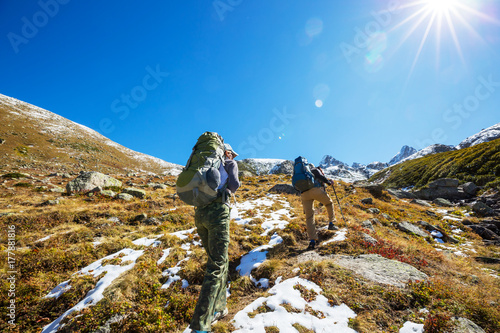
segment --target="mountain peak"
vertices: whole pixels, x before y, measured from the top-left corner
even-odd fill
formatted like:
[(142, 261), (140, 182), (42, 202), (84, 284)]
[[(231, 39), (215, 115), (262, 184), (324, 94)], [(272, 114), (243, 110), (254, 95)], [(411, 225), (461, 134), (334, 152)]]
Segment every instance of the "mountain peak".
[(416, 153), (418, 151), (414, 148), (406, 145), (404, 145), (401, 149), (399, 153), (394, 156), (389, 162), (388, 164), (391, 165), (397, 164), (399, 162), (403, 160)]
[(491, 141), (500, 138), (500, 123), (492, 126), (488, 128), (482, 130), (478, 133), (469, 137), (464, 140), (458, 145), (454, 148), (459, 149), (467, 148), (481, 143), (482, 143)]

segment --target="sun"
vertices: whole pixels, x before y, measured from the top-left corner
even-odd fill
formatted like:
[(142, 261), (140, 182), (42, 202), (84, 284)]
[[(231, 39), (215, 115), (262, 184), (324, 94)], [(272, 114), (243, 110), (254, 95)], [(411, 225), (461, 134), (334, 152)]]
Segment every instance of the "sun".
[[(471, 23), (473, 18), (479, 18), (480, 21), (500, 25), (500, 23), (497, 19), (482, 12), (476, 7), (480, 2), (480, 0), (417, 0), (404, 3), (400, 8), (407, 12), (401, 21), (390, 29), (389, 33), (396, 30), (403, 30), (403, 36), (399, 44), (396, 48), (400, 48), (410, 36), (416, 33), (423, 34), (410, 71), (408, 78), (409, 79), (413, 72), (426, 43), (431, 35), (435, 35), (437, 51), (436, 63), (439, 67), (441, 46), (452, 45), (456, 50), (457, 55), (466, 67), (466, 63), (463, 51), (463, 41), (458, 31), (457, 27), (462, 27), (461, 31), (468, 31), (468, 36), (472, 36), (486, 44), (486, 43)], [(446, 32), (446, 39), (444, 32)]]

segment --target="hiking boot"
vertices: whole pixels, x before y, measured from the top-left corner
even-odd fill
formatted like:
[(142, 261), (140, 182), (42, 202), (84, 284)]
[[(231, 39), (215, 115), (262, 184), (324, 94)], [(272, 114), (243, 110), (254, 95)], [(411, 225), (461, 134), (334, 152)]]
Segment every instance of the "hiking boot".
[(336, 226), (331, 222), (330, 222), (328, 226), (328, 230), (333, 230), (335, 231), (340, 229)]
[(305, 250), (314, 250), (316, 245), (316, 241), (315, 240), (311, 240), (307, 249)]
[(202, 331), (196, 330), (192, 330), (192, 333), (211, 333), (208, 331)]
[(212, 321), (212, 324), (214, 324), (219, 320), (223, 318), (228, 315), (228, 311), (227, 307), (221, 312), (216, 312), (214, 313), (214, 317)]

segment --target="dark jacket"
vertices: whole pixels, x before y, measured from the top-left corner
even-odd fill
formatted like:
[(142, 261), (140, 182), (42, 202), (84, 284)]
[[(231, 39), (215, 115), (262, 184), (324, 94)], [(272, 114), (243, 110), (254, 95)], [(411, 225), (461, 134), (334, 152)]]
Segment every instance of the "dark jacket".
[(318, 187), (322, 187), (326, 185), (324, 184), (331, 185), (331, 181), (328, 179), (326, 177), (322, 171), (315, 167), (311, 169), (311, 171), (314, 176), (315, 182), (315, 186)]

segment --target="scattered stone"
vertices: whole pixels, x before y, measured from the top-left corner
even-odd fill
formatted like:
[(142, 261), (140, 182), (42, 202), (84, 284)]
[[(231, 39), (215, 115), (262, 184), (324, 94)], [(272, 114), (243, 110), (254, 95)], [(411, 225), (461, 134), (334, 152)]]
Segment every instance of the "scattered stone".
[(119, 315), (117, 314), (112, 317), (108, 320), (106, 321), (104, 325), (99, 327), (91, 333), (112, 333), (113, 331), (113, 327), (117, 326), (112, 324), (118, 323), (124, 321), (127, 317), (124, 315)]
[(58, 199), (54, 199), (56, 200), (48, 200), (42, 203), (41, 206), (49, 206), (58, 205), (60, 203)]
[(391, 218), (388, 214), (384, 213), (380, 214), (383, 215), (381, 216), (388, 220), (392, 219)]
[(380, 198), (384, 196), (384, 192), (385, 188), (382, 185), (378, 184), (372, 184), (364, 182), (362, 182), (357, 184), (356, 183), (355, 187), (362, 188), (366, 189), (370, 194), (376, 198)]
[(419, 221), (418, 223), (425, 228), (428, 232), (436, 231), (440, 232), (442, 235), (441, 239), (445, 242), (457, 244), (459, 242), (457, 239), (452, 236), (448, 235), (443, 229), (437, 226), (427, 223), (429, 222), (423, 221)]
[(473, 212), (480, 216), (495, 216), (496, 214), (495, 210), (490, 207), (484, 203), (480, 201), (477, 201), (472, 207)]
[(153, 189), (167, 189), (168, 187), (167, 185), (163, 184), (157, 184), (153, 186)]
[(491, 264), (500, 264), (500, 260), (499, 258), (483, 257), (475, 257), (474, 259), (479, 262), (481, 262)]
[(11, 212), (6, 212), (4, 213), (0, 213), (0, 217), (9, 216), (11, 216), (15, 214)]
[(366, 198), (365, 198), (361, 200), (362, 205), (363, 204), (368, 204), (366, 205), (373, 204), (373, 199), (370, 197)]
[(60, 174), (56, 172), (57, 173), (52, 173), (47, 176), (49, 177), (56, 177), (60, 176)]
[(464, 318), (457, 318), (455, 317), (453, 321), (454, 326), (452, 333), (485, 333), (485, 331), (480, 327), (476, 324), (468, 319)]
[(459, 180), (455, 179), (447, 178), (442, 178), (429, 183), (428, 186), (429, 188), (448, 187), (458, 187), (459, 184)]
[(143, 221), (142, 224), (147, 225), (153, 225), (158, 226), (162, 224), (162, 222), (158, 219), (154, 217), (150, 217), (152, 218), (148, 218)]
[(106, 220), (113, 223), (119, 223), (122, 221), (117, 217), (112, 216), (114, 217), (110, 217)]
[(425, 213), (430, 216), (436, 218), (438, 218), (438, 215), (434, 212), (430, 210), (426, 210)]
[(238, 173), (240, 179), (254, 177), (255, 175), (249, 171), (245, 170), (241, 171), (239, 171), (239, 175)]
[(68, 194), (79, 192), (87, 192), (92, 190), (99, 185), (101, 188), (113, 186), (120, 187), (122, 186), (122, 182), (111, 177), (98, 172), (83, 172), (75, 179), (70, 181), (66, 186), (66, 190)]
[(112, 198), (116, 196), (116, 193), (111, 190), (102, 190), (100, 193), (101, 195), (106, 197), (110, 197)]
[(0, 139), (0, 144), (4, 144), (6, 140), (1, 138)]
[(66, 191), (66, 190), (60, 187), (56, 187), (58, 186), (54, 187), (48, 190), (51, 192), (56, 193), (65, 193)]
[(397, 223), (396, 226), (398, 229), (409, 234), (412, 234), (423, 237), (427, 237), (428, 235), (426, 232), (417, 226), (410, 223), (406, 221), (402, 221), (404, 222)]
[(283, 194), (283, 193), (287, 194), (291, 194), (300, 195), (300, 192), (295, 189), (292, 185), (288, 184), (275, 184), (271, 189), (270, 188), (268, 192), (274, 193), (278, 193)]
[(377, 208), (369, 208), (367, 211), (372, 214), (380, 214), (380, 210)]
[(138, 198), (142, 199), (146, 197), (146, 193), (144, 190), (133, 188), (125, 188), (122, 192), (122, 193), (126, 193)]
[[(379, 219), (375, 218), (373, 218), (369, 220), (371, 221), (371, 222), (378, 225), (381, 225), (381, 221), (380, 223)], [(385, 215), (387, 214), (383, 214), (381, 215)]]
[(339, 256), (334, 258), (334, 261), (340, 266), (351, 270), (369, 280), (384, 284), (391, 285), (403, 288), (410, 281), (424, 281), (428, 279), (427, 275), (408, 264), (400, 262), (400, 261), (387, 259), (377, 254), (363, 254), (355, 257), (349, 256)]
[(411, 203), (413, 203), (426, 207), (432, 207), (432, 205), (426, 201), (424, 200), (417, 199), (413, 199), (412, 201), (411, 199)]
[(141, 214), (140, 214), (136, 216), (131, 220), (134, 222), (139, 222), (143, 221), (147, 219), (147, 214), (143, 213)]
[(500, 236), (485, 226), (480, 224), (473, 224), (467, 226), (472, 229), (475, 233), (482, 237), (483, 239), (496, 241), (500, 241)]
[(429, 183), (427, 187), (413, 193), (420, 199), (427, 200), (433, 200), (437, 198), (454, 199), (467, 199), (473, 196), (464, 191), (463, 187), (458, 186), (459, 182), (457, 179), (443, 178)]
[(443, 198), (437, 198), (433, 200), (433, 203), (440, 206), (448, 207), (452, 207), (453, 205), (450, 201)]
[(67, 173), (63, 173), (62, 176), (63, 179), (67, 179), (71, 178), (71, 175)]
[(371, 221), (370, 220), (366, 220), (361, 223), (361, 226), (366, 229), (371, 229), (369, 230), (375, 231), (374, 227), (373, 226)]
[(117, 195), (116, 198), (119, 199), (127, 201), (131, 201), (133, 198), (133, 196), (129, 194), (125, 193), (121, 193)]
[(361, 233), (361, 235), (362, 239), (373, 246), (374, 246), (379, 242), (376, 239), (365, 233)]

